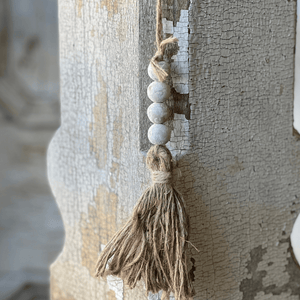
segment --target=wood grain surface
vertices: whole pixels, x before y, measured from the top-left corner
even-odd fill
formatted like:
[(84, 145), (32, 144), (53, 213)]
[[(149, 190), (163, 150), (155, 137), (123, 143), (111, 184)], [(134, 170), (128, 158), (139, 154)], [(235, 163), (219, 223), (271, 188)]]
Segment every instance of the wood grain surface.
[[(194, 299), (235, 300), (297, 300), (300, 296), (300, 271), (293, 262), (289, 248), (289, 235), (300, 206), (300, 146), (293, 134), (293, 91), (296, 1), (236, 1), (164, 1), (164, 19), (173, 22), (174, 32), (179, 32), (186, 41), (188, 62), (183, 66), (175, 59), (173, 73), (178, 69), (179, 83), (186, 75), (188, 97), (191, 108), (190, 120), (176, 113), (171, 125), (175, 128), (169, 146), (176, 160), (177, 168), (176, 186), (184, 195), (191, 220), (191, 241), (201, 252), (189, 247), (190, 265), (196, 293)], [(49, 146), (48, 159), (49, 179), (63, 217), (66, 233), (64, 250), (51, 268), (51, 300), (147, 299), (142, 285), (130, 292), (120, 281), (110, 278), (106, 280), (93, 278), (94, 266), (100, 250), (129, 215), (142, 191), (150, 182), (149, 174), (145, 167), (144, 160), (147, 147), (146, 137), (149, 124), (145, 116), (150, 100), (146, 98), (146, 88), (151, 81), (146, 72), (154, 47), (155, 4), (148, 1), (122, 0), (60, 0), (60, 54), (62, 125)], [(188, 74), (182, 71), (188, 65)]]

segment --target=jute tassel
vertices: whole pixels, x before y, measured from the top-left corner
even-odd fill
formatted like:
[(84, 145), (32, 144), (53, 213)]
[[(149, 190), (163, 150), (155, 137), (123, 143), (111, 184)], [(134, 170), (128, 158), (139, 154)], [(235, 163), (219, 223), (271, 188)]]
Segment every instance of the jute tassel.
[(134, 288), (138, 280), (143, 280), (147, 292), (156, 293), (163, 289), (163, 299), (168, 299), (171, 291), (174, 295), (176, 300), (191, 299), (194, 293), (189, 276), (186, 253), (189, 230), (189, 222), (182, 196), (172, 185), (172, 157), (170, 152), (164, 145), (153, 145), (148, 152), (146, 162), (152, 174), (152, 186), (146, 189), (136, 205), (131, 218), (127, 222), (116, 234), (101, 253), (96, 268), (96, 276), (115, 275), (123, 279), (130, 288)]

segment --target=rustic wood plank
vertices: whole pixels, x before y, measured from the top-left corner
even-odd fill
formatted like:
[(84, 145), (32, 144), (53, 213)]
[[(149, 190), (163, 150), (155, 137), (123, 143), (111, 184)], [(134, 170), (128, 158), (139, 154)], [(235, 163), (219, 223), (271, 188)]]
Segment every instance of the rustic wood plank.
[(199, 255), (193, 248), (191, 251), (195, 264), (194, 274), (197, 293), (196, 299), (299, 299), (300, 291), (297, 286), (300, 274), (292, 260), (289, 251), (289, 235), (299, 207), (299, 144), (292, 134), (293, 110), (293, 88), (295, 17), (296, 3), (292, 1), (276, 1), (232, 1), (228, 2), (212, 1), (193, 1), (189, 9), (190, 15), (190, 41), (189, 45), (190, 61), (189, 73), (190, 79), (190, 101), (192, 111), (188, 134), (191, 145), (189, 152), (180, 160), (179, 165), (183, 171), (183, 181), (180, 186), (186, 197), (191, 216), (192, 228), (192, 241), (200, 250)]
[(51, 268), (51, 299), (129, 299), (146, 297), (143, 289), (138, 288), (134, 291), (128, 291), (111, 279), (105, 280), (94, 278), (94, 268), (101, 245), (104, 246), (131, 211), (143, 185), (146, 180), (142, 166), (143, 155), (139, 151), (138, 127), (139, 121), (138, 111), (139, 103), (139, 61), (138, 57), (139, 31), (139, 23), (138, 2), (134, 0), (122, 1), (64, 1), (59, 1), (60, 35), (61, 106), (62, 124), (60, 129), (55, 135), (49, 148), (48, 162), (49, 178), (64, 221), (66, 236), (64, 250)]
[[(177, 160), (178, 174), (176, 185), (185, 197), (192, 224), (191, 240), (200, 251), (190, 248), (191, 272), (197, 294), (194, 299), (252, 300), (257, 299), (299, 299), (300, 291), (298, 284), (300, 273), (292, 260), (289, 250), (289, 236), (299, 206), (299, 145), (292, 133), (295, 14), (296, 6), (294, 1), (209, 1), (173, 2), (173, 14), (164, 8), (165, 21), (172, 21), (174, 29), (187, 30), (188, 72), (188, 90), (191, 107), (191, 119), (187, 121), (183, 115), (175, 115), (173, 136), (169, 146)], [(78, 1), (60, 0), (60, 32), (62, 125), (49, 147), (49, 178), (65, 223), (66, 237), (64, 250), (52, 267), (52, 299), (141, 299), (146, 297), (141, 286), (134, 291), (129, 291), (119, 282), (99, 280), (93, 277), (93, 265), (99, 251), (99, 244), (104, 245), (127, 217), (144, 187), (150, 182), (144, 163), (144, 151), (148, 147), (143, 142), (148, 125), (142, 116), (148, 101), (145, 97), (145, 89), (150, 82), (145, 72), (153, 50), (154, 7), (143, 1), (128, 0), (118, 1)], [(186, 14), (188, 22), (179, 18)]]

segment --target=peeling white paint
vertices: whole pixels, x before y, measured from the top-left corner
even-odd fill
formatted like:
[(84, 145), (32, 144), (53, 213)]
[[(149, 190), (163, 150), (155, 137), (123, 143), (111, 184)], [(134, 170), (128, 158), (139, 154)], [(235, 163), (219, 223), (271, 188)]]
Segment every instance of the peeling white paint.
[(172, 21), (168, 21), (166, 18), (162, 18), (163, 27), (163, 31), (164, 33), (173, 34), (174, 30), (173, 32), (173, 23)]
[(189, 86), (188, 82), (189, 76), (189, 63), (188, 42), (189, 44), (188, 37), (188, 28), (189, 24), (188, 19), (188, 10), (181, 10), (180, 19), (177, 23), (177, 27), (173, 27), (173, 36), (178, 38), (178, 43), (179, 49), (178, 54), (172, 57), (174, 61), (171, 64), (171, 75), (173, 83), (175, 90), (181, 94), (189, 94)]
[[(115, 292), (116, 298), (118, 300), (124, 300), (124, 294), (123, 296), (124, 287), (123, 280), (115, 276), (110, 275), (105, 278), (107, 278), (107, 282), (109, 289)], [(101, 247), (101, 251), (103, 251), (106, 245), (105, 244), (101, 244), (100, 249)], [(108, 269), (108, 265), (107, 264), (106, 269)], [(111, 261), (111, 260), (112, 259), (108, 260)]]
[[(168, 26), (174, 22), (164, 21), (166, 30), (169, 30), (164, 33), (171, 33), (173, 30), (173, 36), (178, 38), (178, 42), (179, 50), (177, 54), (171, 58), (174, 60), (171, 64), (171, 74), (173, 86), (178, 93), (183, 94), (189, 94), (189, 10), (180, 10), (180, 18), (176, 25), (172, 30)], [(171, 139), (167, 146), (168, 146), (174, 156), (180, 156), (190, 148), (189, 131), (190, 133), (189, 122), (184, 115), (175, 114), (172, 124), (173, 129)], [(182, 137), (179, 139), (176, 137)]]
[(123, 281), (117, 277), (113, 276), (109, 275), (111, 276), (107, 276), (107, 282), (110, 290), (113, 290), (115, 293), (116, 299), (119, 300), (123, 300)]

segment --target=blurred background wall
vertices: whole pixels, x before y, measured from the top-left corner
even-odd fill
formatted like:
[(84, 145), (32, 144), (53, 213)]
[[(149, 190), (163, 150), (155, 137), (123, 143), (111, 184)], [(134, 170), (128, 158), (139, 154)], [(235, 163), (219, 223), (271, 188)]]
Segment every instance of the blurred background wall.
[(48, 299), (49, 266), (55, 259), (62, 248), (64, 236), (63, 226), (57, 206), (49, 188), (46, 173), (46, 153), (48, 144), (54, 132), (59, 127), (59, 80), (57, 0), (0, 0), (0, 7), (0, 299)]

